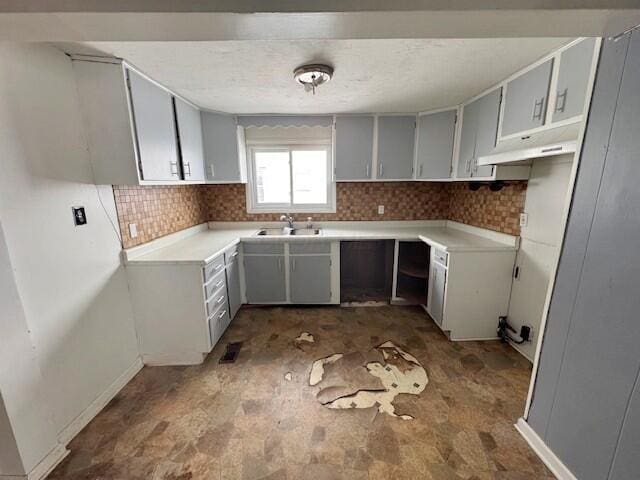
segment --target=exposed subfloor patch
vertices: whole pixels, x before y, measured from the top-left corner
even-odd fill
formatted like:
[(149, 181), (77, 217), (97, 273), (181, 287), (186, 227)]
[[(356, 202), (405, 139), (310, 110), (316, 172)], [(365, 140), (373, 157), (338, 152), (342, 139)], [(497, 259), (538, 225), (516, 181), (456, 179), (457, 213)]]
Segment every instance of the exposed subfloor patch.
[[(360, 386), (357, 379), (340, 378), (339, 385), (326, 386), (317, 392), (316, 397), (319, 402), (330, 409), (352, 409), (377, 408), (378, 412), (383, 413), (406, 420), (412, 420), (414, 416), (407, 414), (396, 415), (394, 403), (397, 396), (401, 394), (419, 395), (425, 388), (428, 382), (427, 373), (416, 357), (408, 353), (389, 340), (374, 349), (382, 355), (383, 362), (373, 361), (366, 363), (365, 368), (369, 374), (379, 380), (381, 387)], [(309, 382), (311, 386), (319, 385), (324, 379), (325, 366), (333, 364), (342, 359), (345, 355), (337, 353), (315, 361), (312, 366)]]
[(305, 342), (314, 343), (315, 341), (314, 336), (312, 335), (308, 332), (303, 332), (294, 340), (297, 342)]

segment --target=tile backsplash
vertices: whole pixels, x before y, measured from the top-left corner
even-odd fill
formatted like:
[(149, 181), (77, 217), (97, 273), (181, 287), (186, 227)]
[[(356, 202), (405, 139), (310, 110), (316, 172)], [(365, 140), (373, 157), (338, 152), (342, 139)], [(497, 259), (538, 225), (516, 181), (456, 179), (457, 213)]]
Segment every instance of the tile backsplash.
[[(294, 217), (303, 221), (307, 215), (318, 221), (339, 220), (419, 220), (448, 219), (513, 235), (519, 235), (519, 213), (523, 211), (527, 181), (506, 182), (505, 188), (497, 192), (491, 192), (486, 184), (476, 191), (469, 190), (469, 183), (391, 182), (357, 182), (337, 183), (336, 188), (336, 213), (312, 214), (296, 213)], [(242, 184), (165, 186), (113, 186), (114, 194), (124, 248), (129, 248), (206, 221), (276, 221), (281, 214), (249, 214), (246, 210), (246, 186)], [(129, 223), (136, 223), (138, 231), (137, 238), (130, 238)], [(377, 205), (384, 205), (385, 213), (378, 216)]]

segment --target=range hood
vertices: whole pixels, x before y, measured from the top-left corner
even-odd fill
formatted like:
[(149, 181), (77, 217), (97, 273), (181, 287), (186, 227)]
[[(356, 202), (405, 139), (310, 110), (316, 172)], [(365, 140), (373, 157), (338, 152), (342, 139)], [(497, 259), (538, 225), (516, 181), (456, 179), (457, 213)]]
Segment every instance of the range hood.
[(565, 126), (552, 128), (543, 131), (503, 141), (496, 146), (491, 153), (478, 158), (478, 165), (489, 165), (516, 164), (538, 158), (542, 158), (572, 153), (576, 152), (580, 127), (580, 122)]

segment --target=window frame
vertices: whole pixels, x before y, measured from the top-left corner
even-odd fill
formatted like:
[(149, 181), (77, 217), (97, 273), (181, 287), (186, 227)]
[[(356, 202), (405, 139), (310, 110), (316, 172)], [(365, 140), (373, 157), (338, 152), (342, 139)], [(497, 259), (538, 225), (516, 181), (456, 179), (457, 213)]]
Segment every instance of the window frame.
[[(246, 195), (248, 213), (336, 213), (336, 187), (333, 175), (333, 166), (332, 143), (325, 141), (314, 142), (306, 140), (301, 142), (279, 142), (275, 143), (269, 142), (257, 142), (247, 145), (248, 153), (248, 169)], [(292, 150), (312, 150), (325, 151), (327, 155), (326, 169), (327, 181), (327, 204), (293, 204), (293, 169)], [(290, 203), (279, 203), (259, 204), (257, 200), (257, 183), (255, 161), (255, 155), (257, 151), (286, 151), (289, 155), (290, 189)]]

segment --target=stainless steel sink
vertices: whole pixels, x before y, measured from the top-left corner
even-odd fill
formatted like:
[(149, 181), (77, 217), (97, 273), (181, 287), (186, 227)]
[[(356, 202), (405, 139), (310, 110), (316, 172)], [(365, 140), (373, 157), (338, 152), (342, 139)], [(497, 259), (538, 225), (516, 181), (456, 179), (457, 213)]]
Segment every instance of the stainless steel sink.
[(291, 235), (310, 236), (319, 235), (320, 233), (320, 229), (312, 229), (304, 228), (302, 229), (295, 229), (291, 231)]
[(285, 236), (290, 235), (291, 231), (291, 229), (287, 227), (283, 227), (285, 228), (265, 228), (258, 231), (257, 235), (260, 236)]

